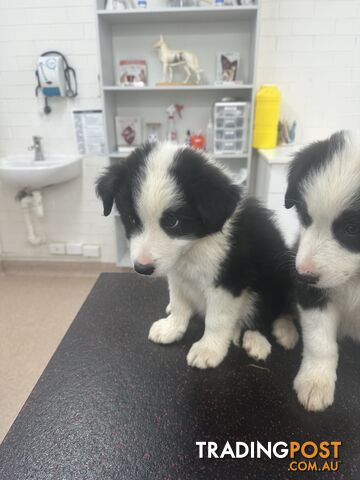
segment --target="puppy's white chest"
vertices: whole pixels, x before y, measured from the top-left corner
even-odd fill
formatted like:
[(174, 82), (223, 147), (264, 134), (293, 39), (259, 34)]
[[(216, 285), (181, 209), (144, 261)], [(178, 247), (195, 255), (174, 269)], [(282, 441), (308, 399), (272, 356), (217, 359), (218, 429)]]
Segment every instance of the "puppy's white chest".
[(201, 313), (205, 313), (206, 309), (206, 298), (205, 293), (208, 286), (205, 278), (200, 272), (196, 272), (195, 266), (192, 270), (185, 269), (177, 270), (175, 274), (172, 275), (173, 280), (175, 281), (176, 287), (180, 295), (184, 297), (184, 299), (192, 308), (194, 312)]
[(201, 313), (205, 313), (206, 309), (206, 301), (204, 291), (200, 285), (196, 282), (191, 279), (185, 279), (182, 288), (185, 296), (187, 300), (196, 312)]
[(336, 290), (332, 297), (333, 300), (340, 314), (339, 323), (339, 332), (340, 336), (349, 336), (354, 339), (360, 341), (360, 285), (358, 281), (354, 282), (350, 282), (344, 286)]

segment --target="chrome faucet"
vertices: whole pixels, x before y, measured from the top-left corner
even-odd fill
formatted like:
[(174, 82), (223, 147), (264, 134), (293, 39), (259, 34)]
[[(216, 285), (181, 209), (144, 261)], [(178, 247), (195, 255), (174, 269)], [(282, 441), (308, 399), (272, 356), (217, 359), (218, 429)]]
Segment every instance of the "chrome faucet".
[(34, 161), (43, 161), (45, 160), (44, 155), (42, 149), (42, 145), (41, 143), (42, 137), (38, 136), (33, 136), (33, 145), (28, 148), (28, 150), (34, 150), (35, 154)]

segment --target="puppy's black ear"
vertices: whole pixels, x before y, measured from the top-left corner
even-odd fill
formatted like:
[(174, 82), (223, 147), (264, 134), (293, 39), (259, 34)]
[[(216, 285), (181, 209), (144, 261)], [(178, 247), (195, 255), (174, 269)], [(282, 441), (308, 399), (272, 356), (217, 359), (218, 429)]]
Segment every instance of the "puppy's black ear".
[(198, 211), (203, 222), (209, 233), (214, 233), (221, 230), (224, 224), (233, 213), (237, 205), (240, 198), (239, 188), (232, 184), (229, 178), (221, 172), (207, 172), (197, 186), (198, 190), (198, 195), (196, 201)]
[(340, 131), (335, 133), (328, 139), (311, 143), (295, 154), (294, 158), (290, 165), (288, 176), (288, 188), (285, 197), (285, 207), (290, 208), (296, 204), (301, 198), (301, 187), (304, 183), (307, 177), (315, 172), (320, 170), (331, 160), (334, 155), (341, 153), (345, 146), (348, 133), (345, 131)]
[(110, 214), (113, 206), (115, 196), (121, 187), (124, 183), (126, 179), (126, 170), (125, 165), (121, 164), (119, 165), (114, 165), (109, 167), (104, 174), (97, 179), (96, 184), (96, 192), (98, 196), (102, 199), (104, 215), (107, 216)]
[(295, 155), (290, 165), (288, 173), (288, 184), (287, 189), (285, 195), (285, 208), (288, 209), (292, 208), (299, 200), (299, 184), (303, 175), (303, 170), (305, 166), (303, 158), (303, 151), (301, 151)]
[(202, 154), (188, 148), (181, 150), (177, 156), (175, 163), (174, 170), (175, 176), (180, 182), (184, 191), (188, 201), (197, 211), (207, 234), (215, 233), (221, 230), (224, 224), (234, 211), (240, 199), (240, 190), (238, 186), (234, 185), (229, 177), (216, 166), (208, 161)]
[(297, 192), (294, 186), (289, 183), (288, 186), (287, 190), (285, 194), (285, 208), (288, 209), (292, 208), (296, 203), (297, 199), (296, 201)]

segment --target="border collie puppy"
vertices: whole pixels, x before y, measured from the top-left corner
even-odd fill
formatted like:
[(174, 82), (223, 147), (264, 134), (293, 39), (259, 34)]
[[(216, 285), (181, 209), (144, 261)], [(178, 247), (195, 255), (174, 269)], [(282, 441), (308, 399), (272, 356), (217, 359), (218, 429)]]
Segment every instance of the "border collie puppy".
[(286, 209), (295, 206), (301, 223), (300, 239), (297, 247), (296, 266), (298, 280), (297, 295), (304, 346), (301, 368), (295, 379), (294, 386), (300, 402), (309, 410), (322, 410), (333, 403), (338, 359), (337, 337), (349, 336), (360, 341), (360, 133), (338, 132), (326, 140), (311, 144), (297, 154), (290, 167), (285, 203)]
[(147, 145), (137, 149), (122, 163), (110, 167), (97, 181), (97, 193), (102, 198), (105, 216), (110, 214), (114, 201), (120, 214), (130, 246), (130, 254), (136, 271), (141, 274), (168, 277), (170, 300), (167, 311), (168, 316), (155, 322), (149, 331), (149, 339), (157, 343), (168, 344), (182, 339), (192, 315), (199, 313), (205, 315), (205, 329), (203, 337), (192, 346), (187, 356), (187, 364), (202, 369), (219, 365), (227, 354), (231, 341), (237, 344), (243, 331), (242, 344), (248, 355), (258, 360), (265, 360), (271, 351), (271, 345), (264, 335), (270, 329), (280, 344), (289, 350), (297, 343), (298, 335), (290, 317), (292, 312), (290, 270), (286, 246), (268, 211), (252, 199), (244, 198), (241, 190), (227, 173), (203, 154), (192, 149), (166, 143), (153, 146)]

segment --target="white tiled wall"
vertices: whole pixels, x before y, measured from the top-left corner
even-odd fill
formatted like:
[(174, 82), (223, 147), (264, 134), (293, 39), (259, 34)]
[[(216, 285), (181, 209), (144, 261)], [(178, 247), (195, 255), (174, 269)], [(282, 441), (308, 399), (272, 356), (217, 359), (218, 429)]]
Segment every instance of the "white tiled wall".
[[(102, 105), (98, 97), (97, 62), (93, 0), (0, 0), (0, 155), (25, 151), (31, 142), (32, 135), (38, 134), (44, 137), (45, 152), (75, 153), (75, 149), (70, 112), (74, 108), (96, 108)], [(360, 0), (263, 0), (258, 75), (258, 83), (277, 83), (283, 94), (283, 115), (290, 119), (295, 118), (298, 122), (298, 141), (306, 141), (324, 137), (336, 129), (360, 126)], [(45, 218), (42, 223), (50, 241), (78, 241), (101, 244), (102, 261), (115, 261), (113, 222), (101, 216), (101, 208), (94, 194), (93, 184), (96, 176), (107, 162), (101, 158), (85, 158), (82, 178), (44, 191)], [(54, 113), (47, 117), (39, 115), (39, 107), (34, 96), (35, 80), (33, 72), (37, 58), (42, 51), (56, 49), (63, 52), (77, 71), (80, 95), (75, 101), (52, 101)], [(14, 199), (14, 190), (0, 185), (0, 236), (3, 254), (10, 256), (47, 258), (47, 246), (33, 247), (27, 244), (20, 208)]]
[[(34, 134), (42, 135), (45, 153), (76, 153), (76, 148), (73, 136), (71, 110), (75, 108), (101, 108), (97, 77), (98, 72), (94, 4), (93, 0), (0, 0), (0, 155), (25, 152)], [(39, 225), (46, 233), (49, 242), (80, 242), (101, 245), (101, 261), (115, 262), (113, 220), (102, 217), (101, 205), (94, 195), (94, 180), (107, 163), (107, 159), (95, 157), (83, 159), (83, 176), (68, 183), (44, 190), (45, 217)], [(75, 100), (56, 99), (50, 102), (54, 112), (46, 117), (39, 113), (39, 105), (34, 95), (35, 83), (34, 71), (37, 58), (42, 52), (53, 49), (63, 52), (77, 72), (79, 87), (79, 97)], [(34, 247), (27, 242), (25, 228), (19, 204), (13, 199), (17, 191), (0, 184), (0, 237), (4, 256), (45, 258), (49, 256), (47, 245)]]
[(283, 96), (283, 117), (291, 121), (295, 118), (298, 122), (298, 140), (304, 142), (325, 137), (337, 129), (350, 128), (360, 128), (360, 0), (262, 0), (261, 38), (259, 55), (258, 83), (276, 83), (281, 89)]

